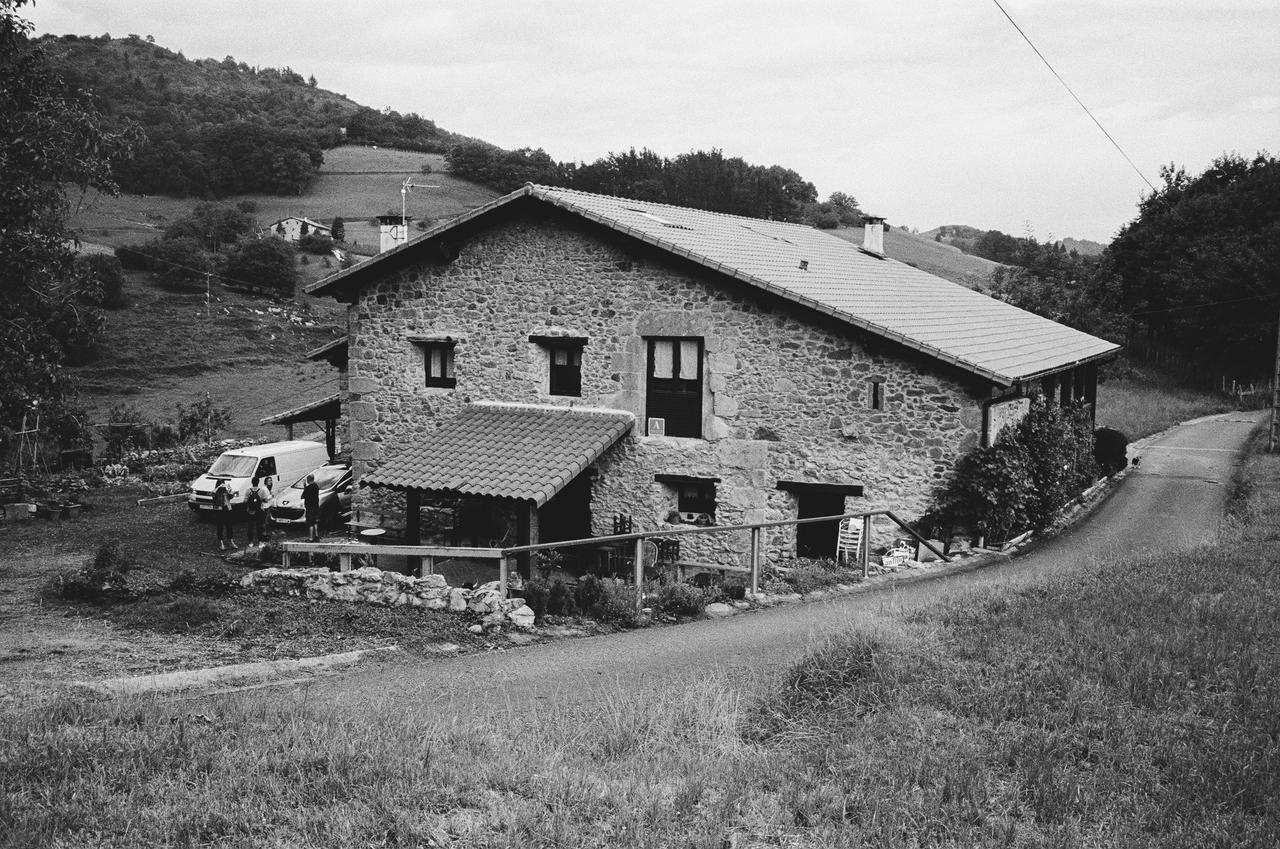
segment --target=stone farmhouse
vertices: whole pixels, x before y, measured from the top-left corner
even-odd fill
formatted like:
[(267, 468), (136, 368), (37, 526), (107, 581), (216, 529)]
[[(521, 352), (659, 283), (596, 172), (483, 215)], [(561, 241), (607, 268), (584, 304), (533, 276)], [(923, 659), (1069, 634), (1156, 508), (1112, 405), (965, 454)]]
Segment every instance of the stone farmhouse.
[(304, 217), (290, 216), (277, 221), (260, 232), (262, 236), (276, 236), (289, 242), (296, 243), (304, 236), (308, 235), (327, 236), (331, 235), (331, 228), (325, 225)]
[[(908, 519), (919, 515), (962, 455), (1026, 411), (1031, 394), (1094, 402), (1098, 363), (1115, 355), (1119, 347), (884, 257), (882, 221), (871, 220), (862, 247), (810, 227), (530, 185), (315, 284), (310, 291), (348, 304), (349, 337), (312, 354), (341, 364), (341, 418), (365, 501), (393, 501), (406, 507), (406, 543), (510, 545), (610, 534), (621, 516), (636, 530), (805, 518), (887, 506)], [(769, 556), (831, 556), (836, 546), (833, 526), (813, 524), (778, 528), (768, 540)], [(742, 553), (745, 533), (684, 536), (684, 559), (721, 564)]]

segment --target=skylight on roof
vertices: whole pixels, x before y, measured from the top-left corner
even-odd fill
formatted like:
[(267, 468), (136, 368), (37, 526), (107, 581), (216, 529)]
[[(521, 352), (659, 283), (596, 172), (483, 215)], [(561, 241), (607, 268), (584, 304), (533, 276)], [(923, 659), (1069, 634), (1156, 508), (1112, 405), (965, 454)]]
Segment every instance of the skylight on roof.
[(693, 230), (690, 227), (672, 222), (659, 216), (641, 209), (630, 207), (623, 207), (628, 211), (635, 213), (664, 226), (684, 230)]

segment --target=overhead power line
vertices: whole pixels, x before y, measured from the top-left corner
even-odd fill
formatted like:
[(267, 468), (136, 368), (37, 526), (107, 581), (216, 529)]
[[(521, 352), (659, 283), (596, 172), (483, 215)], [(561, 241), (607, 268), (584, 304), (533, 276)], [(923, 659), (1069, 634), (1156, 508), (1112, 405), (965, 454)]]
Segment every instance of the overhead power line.
[(993, 2), (1019, 34), (1026, 42), (1060, 83), (1143, 181), (1153, 192), (1157, 189), (1138, 167), (1131, 158), (1068, 84), (998, 0), (993, 0)]

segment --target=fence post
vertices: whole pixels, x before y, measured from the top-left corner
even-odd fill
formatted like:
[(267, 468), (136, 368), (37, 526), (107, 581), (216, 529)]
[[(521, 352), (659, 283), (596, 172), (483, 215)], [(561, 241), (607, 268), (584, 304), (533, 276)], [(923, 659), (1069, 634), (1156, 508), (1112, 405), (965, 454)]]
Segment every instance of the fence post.
[(508, 597), (509, 560), (507, 556), (499, 556), (500, 583), (500, 588), (503, 598)]
[(869, 556), (871, 532), (871, 515), (866, 515), (862, 517), (862, 533), (860, 553), (861, 568), (862, 576), (864, 580), (869, 577)]
[(644, 547), (645, 537), (640, 537), (635, 540), (634, 559), (634, 579), (636, 590), (636, 608), (638, 612), (643, 606), (643, 595), (642, 591), (644, 566), (643, 561)]
[(760, 569), (760, 535), (761, 529), (758, 527), (752, 527), (750, 537), (750, 592), (754, 595), (759, 593)]
[(290, 551), (286, 548), (284, 548), (281, 553), (282, 563), (282, 568), (286, 569), (290, 568), (291, 558)]

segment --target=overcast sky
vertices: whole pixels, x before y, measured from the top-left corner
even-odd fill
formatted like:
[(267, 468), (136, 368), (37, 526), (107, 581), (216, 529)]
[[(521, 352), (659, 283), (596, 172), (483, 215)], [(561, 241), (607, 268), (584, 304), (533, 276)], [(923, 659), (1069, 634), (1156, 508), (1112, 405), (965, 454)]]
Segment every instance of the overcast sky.
[[(1133, 216), (1146, 185), (1019, 36), (992, 0), (898, 0), (813, 2), (680, 0), (676, 2), (424, 0), (368, 3), (278, 0), (40, 0), (19, 10), (40, 32), (154, 36), (156, 43), (194, 58), (233, 56), (252, 65), (288, 67), (364, 105), (420, 113), (444, 128), (508, 147), (540, 146), (556, 159), (589, 161), (613, 151), (646, 146), (666, 156), (715, 147), (755, 164), (789, 166), (814, 183), (823, 197), (836, 190), (854, 195), (865, 210), (922, 230), (954, 222), (1045, 239), (1069, 236), (1105, 241)], [(1280, 0), (1106, 0), (1002, 0), (1003, 5), (1142, 171), (1155, 184), (1162, 164), (1177, 163), (1197, 173), (1223, 152), (1280, 151)]]

